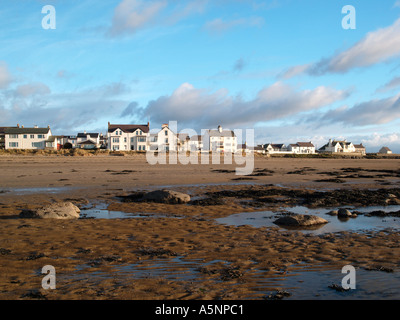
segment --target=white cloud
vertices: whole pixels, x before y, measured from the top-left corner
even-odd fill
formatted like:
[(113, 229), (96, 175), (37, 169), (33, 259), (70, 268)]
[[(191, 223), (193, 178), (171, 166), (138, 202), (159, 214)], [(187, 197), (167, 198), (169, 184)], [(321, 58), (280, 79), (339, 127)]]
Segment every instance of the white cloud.
[(400, 56), (400, 17), (390, 26), (368, 33), (364, 38), (348, 49), (328, 58), (321, 59), (319, 62), (307, 65), (296, 66), (291, 68), (285, 73), (286, 78), (297, 75), (300, 73), (305, 72), (312, 75), (322, 75), (328, 73), (345, 73), (352, 69), (366, 67), (387, 61)]
[(351, 108), (344, 106), (327, 112), (320, 120), (324, 122), (340, 122), (353, 125), (363, 126), (389, 123), (396, 120), (400, 117), (400, 94), (391, 97), (382, 99), (376, 99), (357, 104)]
[(125, 111), (129, 102), (123, 95), (129, 91), (128, 87), (124, 84), (119, 82), (117, 83), (109, 83), (95, 87), (91, 87), (75, 91), (59, 93), (53, 93), (47, 85), (43, 83), (27, 83), (5, 91), (3, 95), (0, 95), (0, 126), (5, 126), (14, 125), (18, 123), (28, 126), (32, 126), (36, 124), (40, 126), (45, 126), (50, 125), (53, 131), (62, 134), (72, 134), (78, 130), (85, 129), (103, 119), (105, 124), (111, 118), (116, 117)]
[(400, 8), (400, 0), (398, 0), (394, 3), (393, 8), (397, 8), (396, 7)]
[(292, 87), (281, 82), (277, 82), (268, 87), (261, 89), (253, 99), (246, 101), (239, 96), (231, 96), (227, 89), (221, 89), (215, 92), (210, 92), (204, 89), (197, 89), (192, 84), (184, 83), (177, 88), (171, 95), (162, 96), (155, 100), (149, 102), (146, 108), (135, 110), (144, 117), (152, 119), (152, 121), (160, 123), (174, 119), (183, 125), (197, 128), (208, 128), (221, 124), (225, 126), (248, 126), (256, 123), (280, 119), (303, 112), (329, 105), (348, 96), (348, 92), (321, 86), (311, 90), (297, 91)]
[(112, 21), (112, 25), (108, 33), (111, 37), (117, 36), (128, 33), (129, 34), (135, 33), (138, 29), (142, 28), (151, 24), (156, 16), (167, 4), (167, 2), (163, 0), (159, 1), (152, 1), (130, 0), (124, 0), (119, 3), (114, 12), (114, 15)]
[(4, 61), (0, 61), (0, 89), (3, 89), (7, 87), (12, 81), (12, 77), (8, 69), (7, 65)]

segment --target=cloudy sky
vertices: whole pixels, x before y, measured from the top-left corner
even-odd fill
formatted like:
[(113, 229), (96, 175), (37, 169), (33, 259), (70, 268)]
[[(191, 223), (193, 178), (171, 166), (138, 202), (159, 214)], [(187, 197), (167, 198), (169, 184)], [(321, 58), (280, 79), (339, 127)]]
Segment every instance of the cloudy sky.
[[(150, 128), (158, 128), (163, 123), (178, 121), (178, 130), (189, 128), (196, 130), (221, 126), (231, 129), (255, 129), (255, 143), (294, 143), (298, 141), (312, 141), (320, 148), (330, 137), (365, 144), (368, 152), (375, 152), (385, 145), (400, 153), (400, 0), (367, 1), (315, 0), (219, 0), (106, 0), (56, 0), (0, 0), (0, 126), (13, 126), (17, 124), (46, 126), (50, 125), (54, 134), (75, 134), (84, 130), (106, 132), (107, 122), (125, 124), (150, 122)], [(56, 29), (43, 29), (41, 20), (46, 17), (41, 8), (51, 4), (56, 10)], [(341, 10), (350, 3), (355, 9), (355, 29), (344, 29), (341, 22), (348, 15)]]

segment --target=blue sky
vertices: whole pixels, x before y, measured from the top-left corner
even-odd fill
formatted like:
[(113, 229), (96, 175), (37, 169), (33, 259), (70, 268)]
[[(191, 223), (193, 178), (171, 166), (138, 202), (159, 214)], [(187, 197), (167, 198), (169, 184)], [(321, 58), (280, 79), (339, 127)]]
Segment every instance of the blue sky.
[[(54, 134), (75, 134), (84, 130), (106, 132), (107, 123), (149, 123), (152, 129), (170, 121), (178, 121), (178, 129), (192, 128), (200, 134), (201, 129), (221, 126), (232, 129), (255, 128), (255, 143), (294, 143), (298, 141), (312, 141), (319, 147), (330, 138), (346, 139), (367, 146), (367, 151), (374, 152), (387, 145), (400, 154), (400, 0), (373, 1), (305, 0), (219, 0), (149, 0), (84, 1), (72, 0), (44, 1), (22, 0), (8, 1), (0, 0), (0, 126), (23, 125), (51, 126)], [(56, 9), (56, 30), (42, 29), (42, 8), (50, 4)], [(342, 29), (342, 7), (351, 4), (356, 10), (356, 29)]]

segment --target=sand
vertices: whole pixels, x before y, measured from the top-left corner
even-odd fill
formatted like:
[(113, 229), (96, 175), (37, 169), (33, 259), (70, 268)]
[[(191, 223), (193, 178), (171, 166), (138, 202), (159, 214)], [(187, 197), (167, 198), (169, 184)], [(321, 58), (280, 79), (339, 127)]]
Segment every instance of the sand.
[[(237, 165), (212, 164), (186, 165), (148, 165), (144, 155), (75, 157), (57, 155), (47, 156), (1, 155), (0, 160), (1, 176), (0, 187), (0, 299), (240, 299), (264, 299), (268, 293), (282, 288), (272, 283), (260, 285), (266, 278), (283, 275), (299, 265), (321, 265), (340, 270), (345, 265), (350, 264), (358, 268), (389, 269), (399, 268), (400, 234), (386, 230), (363, 233), (342, 232), (322, 235), (305, 234), (300, 231), (283, 231), (278, 228), (256, 228), (246, 225), (236, 227), (216, 223), (215, 218), (225, 217), (238, 212), (264, 210), (274, 205), (267, 204), (263, 207), (245, 206), (238, 199), (225, 198), (221, 204), (207, 205), (122, 202), (118, 197), (142, 190), (150, 190), (163, 187), (201, 197), (225, 190), (263, 189), (270, 185), (299, 190), (330, 190), (339, 188), (351, 191), (357, 189), (398, 188), (400, 177), (394, 173), (400, 169), (400, 161), (395, 159), (301, 159), (256, 157), (254, 175), (245, 177), (236, 176), (233, 171)], [(167, 216), (162, 218), (102, 219), (55, 220), (23, 219), (18, 217), (19, 211), (66, 199), (82, 207), (98, 202), (106, 202), (110, 210), (138, 213), (161, 213)], [(53, 265), (56, 271), (56, 290), (43, 290), (41, 268), (46, 265)], [(344, 168), (364, 169), (358, 176)], [(36, 188), (35, 192), (20, 189)]]

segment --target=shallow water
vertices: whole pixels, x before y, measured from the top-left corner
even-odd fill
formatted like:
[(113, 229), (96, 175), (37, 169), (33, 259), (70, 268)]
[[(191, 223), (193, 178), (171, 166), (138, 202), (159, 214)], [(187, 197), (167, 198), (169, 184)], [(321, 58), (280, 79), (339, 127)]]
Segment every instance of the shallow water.
[(36, 194), (52, 194), (59, 193), (72, 190), (74, 189), (78, 189), (78, 187), (68, 186), (64, 186), (62, 187), (41, 187), (19, 188), (14, 188), (1, 190), (0, 195), (2, 194), (7, 195), (17, 195)]
[[(347, 274), (342, 274), (340, 269), (322, 265), (311, 266), (309, 265), (296, 265), (294, 269), (283, 276), (279, 276), (266, 278), (264, 281), (260, 280), (258, 289), (267, 288), (271, 286), (271, 281), (280, 290), (288, 291), (291, 295), (285, 299), (297, 300), (314, 299), (336, 300), (357, 299), (376, 299), (400, 299), (400, 270), (394, 270), (394, 272), (387, 272), (371, 270), (367, 270), (360, 268), (355, 268), (355, 289), (351, 289), (341, 292), (335, 290), (329, 287), (331, 284), (341, 285), (342, 280)], [(274, 291), (270, 291), (269, 294), (274, 294)]]
[[(299, 264), (291, 266), (284, 274), (278, 271), (274, 274), (256, 268), (250, 271), (245, 271), (245, 276), (253, 293), (243, 297), (243, 299), (266, 298), (270, 295), (274, 295), (278, 290), (289, 292), (290, 296), (283, 298), (293, 300), (316, 300), (320, 299), (331, 300), (361, 299), (365, 300), (372, 299), (400, 299), (400, 269), (396, 269), (391, 272), (378, 271), (355, 268), (356, 275), (355, 280), (356, 288), (341, 292), (335, 290), (329, 287), (333, 284), (342, 285), (342, 279), (348, 274), (342, 273), (340, 268), (322, 264), (318, 265)], [(136, 263), (111, 265), (109, 271), (94, 270), (90, 271), (90, 265), (81, 265), (76, 268), (77, 273), (73, 276), (74, 280), (93, 278), (97, 277), (103, 279), (114, 278), (118, 276), (139, 279), (156, 278), (171, 281), (187, 281), (200, 283), (207, 279), (218, 283), (223, 282), (219, 274), (214, 274), (208, 277), (199, 271), (200, 267), (210, 266), (217, 264), (227, 267), (231, 264), (226, 261), (216, 260), (205, 262), (200, 259), (189, 260), (181, 256), (162, 258), (158, 257), (147, 260), (142, 260)]]
[[(216, 219), (218, 223), (236, 226), (243, 225), (249, 225), (255, 227), (278, 227), (283, 230), (297, 230), (305, 233), (320, 234), (335, 232), (350, 231), (358, 232), (376, 230), (383, 230), (389, 228), (396, 230), (400, 230), (400, 218), (396, 217), (382, 217), (368, 216), (361, 214), (354, 218), (342, 219), (335, 216), (331, 216), (326, 213), (337, 208), (325, 209), (311, 209), (301, 206), (295, 206), (297, 207), (281, 208), (281, 211), (286, 211), (298, 214), (306, 214), (320, 216), (329, 222), (325, 224), (306, 228), (279, 226), (273, 223), (280, 215), (280, 213), (271, 211), (245, 212), (231, 215), (227, 217)], [(400, 206), (375, 206), (360, 208), (348, 208), (352, 211), (357, 211), (365, 213), (377, 210), (382, 210), (387, 212), (400, 210)]]
[(179, 218), (178, 216), (174, 216), (161, 214), (157, 213), (128, 213), (120, 211), (113, 211), (107, 209), (108, 204), (98, 204), (91, 208), (84, 208), (86, 207), (81, 208), (80, 219), (113, 219), (136, 218)]

